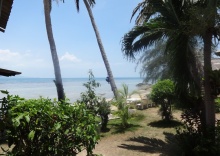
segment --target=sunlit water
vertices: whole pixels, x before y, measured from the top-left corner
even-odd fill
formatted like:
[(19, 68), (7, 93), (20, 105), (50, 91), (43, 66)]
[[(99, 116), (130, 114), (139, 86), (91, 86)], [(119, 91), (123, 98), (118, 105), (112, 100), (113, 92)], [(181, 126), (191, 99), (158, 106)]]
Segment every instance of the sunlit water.
[[(57, 94), (55, 85), (52, 78), (14, 78), (16, 77), (5, 78), (1, 77), (0, 80), (0, 90), (7, 90), (12, 95), (18, 95), (21, 97), (27, 98), (28, 99), (33, 98), (37, 98), (41, 96), (47, 98), (47, 97), (53, 99), (53, 98), (57, 98)], [(86, 91), (86, 88), (82, 85), (87, 82), (88, 82), (88, 78), (64, 78), (63, 81), (64, 89), (66, 97), (72, 102), (73, 102), (80, 98), (80, 93)], [(103, 97), (108, 98), (112, 98), (113, 96), (110, 85), (106, 82), (105, 78), (96, 78), (96, 82), (98, 82), (102, 85), (100, 87), (96, 88), (96, 94)], [(127, 84), (130, 92), (137, 89), (136, 85), (142, 82), (142, 78), (116, 78), (115, 81), (116, 85), (119, 89), (121, 88), (123, 83)], [(5, 95), (1, 93), (0, 94), (0, 98), (4, 97)]]

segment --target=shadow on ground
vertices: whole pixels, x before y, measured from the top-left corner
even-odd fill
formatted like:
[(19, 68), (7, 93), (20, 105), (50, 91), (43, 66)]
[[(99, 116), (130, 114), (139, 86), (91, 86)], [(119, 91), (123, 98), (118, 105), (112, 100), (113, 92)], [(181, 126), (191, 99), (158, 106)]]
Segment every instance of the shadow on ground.
[[(153, 138), (149, 138), (144, 136), (142, 136), (131, 138), (126, 141), (129, 143), (125, 144), (122, 144), (117, 147), (122, 148), (129, 150), (135, 150), (139, 152), (145, 152), (146, 154), (149, 153), (153, 154), (154, 153), (160, 153), (160, 156), (171, 156), (182, 155), (178, 152), (179, 150), (177, 144), (176, 146), (174, 135), (170, 133), (164, 133), (166, 139), (165, 140), (167, 141), (164, 141), (160, 139)], [(133, 143), (138, 143), (138, 145), (136, 144)]]
[(112, 134), (124, 133), (128, 131), (134, 131), (139, 128), (142, 127), (142, 126), (134, 124), (130, 124), (126, 127), (124, 127), (120, 124), (111, 124), (114, 128), (112, 132)]
[(159, 120), (159, 121), (150, 122), (148, 125), (152, 127), (163, 128), (169, 128), (178, 127), (184, 125), (182, 123), (178, 121), (172, 120), (168, 122), (163, 120)]

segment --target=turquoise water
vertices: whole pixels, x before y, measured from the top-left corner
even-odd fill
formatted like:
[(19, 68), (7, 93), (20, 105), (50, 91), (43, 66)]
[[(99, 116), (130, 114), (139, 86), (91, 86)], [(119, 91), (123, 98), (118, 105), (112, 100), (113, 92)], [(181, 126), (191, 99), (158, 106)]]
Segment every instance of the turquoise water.
[[(52, 78), (19, 78), (11, 77), (9, 78), (0, 78), (0, 90), (5, 90), (9, 91), (10, 94), (15, 95), (29, 99), (30, 98), (37, 98), (41, 96), (47, 98), (57, 98), (56, 88), (55, 86)], [(71, 102), (73, 102), (80, 98), (80, 93), (85, 91), (87, 89), (82, 84), (88, 82), (88, 78), (64, 78), (63, 80), (64, 90), (67, 98), (69, 98)], [(112, 98), (113, 96), (110, 85), (105, 80), (105, 78), (96, 78), (96, 82), (98, 82), (102, 85), (100, 87), (96, 89), (96, 94), (106, 98)], [(123, 83), (127, 84), (130, 92), (137, 89), (136, 85), (142, 82), (142, 78), (115, 78), (115, 82), (117, 87), (120, 89)], [(5, 95), (1, 93), (0, 93), (0, 98), (1, 98)]]

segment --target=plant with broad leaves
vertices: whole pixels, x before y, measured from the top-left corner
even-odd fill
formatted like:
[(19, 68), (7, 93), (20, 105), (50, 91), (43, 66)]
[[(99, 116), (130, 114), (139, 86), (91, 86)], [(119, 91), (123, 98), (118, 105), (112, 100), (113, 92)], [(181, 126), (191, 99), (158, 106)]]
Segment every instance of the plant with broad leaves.
[(92, 150), (94, 149), (99, 137), (97, 130), (97, 126), (94, 115), (88, 110), (84, 104), (77, 103), (71, 104), (66, 101), (60, 102), (42, 98), (36, 99), (25, 100), (18, 97), (11, 96), (8, 100), (8, 105), (13, 105), (9, 110), (6, 117), (7, 123), (7, 127), (8, 145), (13, 149), (7, 154), (16, 155), (46, 155), (50, 156), (67, 155), (75, 155), (84, 149), (86, 149), (88, 155), (92, 154)]

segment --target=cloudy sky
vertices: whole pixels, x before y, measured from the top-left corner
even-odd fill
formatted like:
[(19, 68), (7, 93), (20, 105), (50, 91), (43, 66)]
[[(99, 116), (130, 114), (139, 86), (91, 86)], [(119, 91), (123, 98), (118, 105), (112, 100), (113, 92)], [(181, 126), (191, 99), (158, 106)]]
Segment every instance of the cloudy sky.
[[(0, 33), (0, 68), (4, 68), (22, 72), (22, 77), (54, 77), (54, 71), (46, 32), (43, 5), (43, 0), (18, 0), (14, 2), (12, 10), (5, 33)], [(106, 77), (107, 73), (98, 47), (93, 29), (86, 9), (82, 0), (80, 2), (80, 12), (77, 13), (74, 0), (65, 0), (65, 3), (58, 3), (53, 2), (53, 8), (51, 14), (53, 30), (62, 73), (62, 76), (67, 78), (78, 77), (87, 77), (89, 69), (92, 69), (95, 76), (98, 77)], [(104, 46), (114, 77), (139, 77), (139, 70), (135, 70), (136, 64), (126, 60), (122, 54), (121, 49), (121, 40), (124, 34), (134, 26), (134, 20), (130, 23), (130, 18), (133, 10), (141, 0), (96, 0), (96, 4), (93, 10), (93, 12)]]

